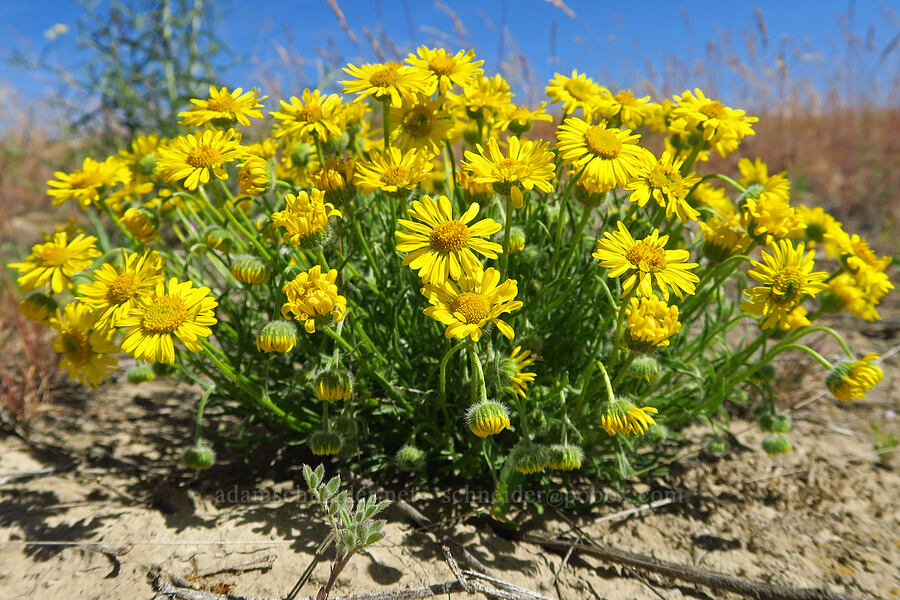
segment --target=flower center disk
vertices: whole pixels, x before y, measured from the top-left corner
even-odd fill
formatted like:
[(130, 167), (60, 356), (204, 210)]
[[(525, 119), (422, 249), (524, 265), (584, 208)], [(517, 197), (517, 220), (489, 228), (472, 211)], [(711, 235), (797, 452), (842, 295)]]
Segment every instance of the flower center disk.
[(376, 87), (388, 87), (394, 85), (399, 81), (400, 77), (396, 67), (391, 66), (387, 66), (373, 73), (369, 80), (372, 85)]
[(383, 184), (388, 185), (401, 186), (407, 183), (408, 168), (402, 165), (392, 165), (385, 168), (385, 169), (381, 176), (381, 180)]
[(220, 157), (218, 150), (210, 146), (202, 145), (191, 150), (186, 158), (186, 162), (193, 167), (198, 168), (209, 168), (214, 166), (218, 161)]
[(106, 298), (110, 304), (121, 304), (134, 297), (138, 287), (135, 273), (124, 273), (114, 278), (109, 284), (107, 289)]
[(785, 267), (776, 277), (772, 285), (773, 293), (773, 299), (776, 303), (783, 304), (788, 304), (794, 301), (801, 289), (804, 283), (804, 278), (802, 273), (795, 267)]
[(44, 264), (51, 266), (59, 266), (64, 264), (70, 258), (68, 249), (63, 246), (50, 245), (45, 247), (42, 251), (41, 257)]
[(86, 364), (90, 359), (92, 354), (90, 344), (87, 337), (74, 330), (67, 330), (61, 336), (61, 340), (63, 351), (66, 357), (73, 365), (78, 366)]
[(151, 305), (146, 308), (142, 321), (143, 328), (152, 333), (161, 334), (173, 333), (188, 317), (188, 311), (181, 298), (169, 295), (165, 295), (153, 301)]
[(667, 265), (664, 249), (651, 244), (644, 240), (638, 242), (626, 252), (626, 259), (634, 266), (642, 271), (648, 272), (657, 272), (665, 270)]
[(234, 98), (229, 94), (224, 94), (207, 102), (208, 109), (212, 111), (223, 112), (232, 112), (237, 106)]
[(431, 247), (440, 252), (456, 252), (467, 246), (470, 240), (470, 233), (468, 227), (460, 221), (454, 220), (437, 225), (433, 230), (429, 239)]
[(484, 295), (473, 292), (466, 292), (459, 295), (453, 302), (451, 306), (452, 312), (461, 314), (464, 317), (467, 324), (477, 324), (482, 322), (490, 316), (490, 304), (488, 300)]
[(617, 157), (621, 151), (622, 147), (622, 143), (613, 133), (598, 126), (591, 126), (584, 134), (584, 139), (588, 148), (592, 153), (605, 159), (613, 159)]
[(431, 71), (440, 76), (447, 76), (456, 72), (456, 64), (454, 59), (448, 56), (438, 55), (431, 60), (428, 66)]

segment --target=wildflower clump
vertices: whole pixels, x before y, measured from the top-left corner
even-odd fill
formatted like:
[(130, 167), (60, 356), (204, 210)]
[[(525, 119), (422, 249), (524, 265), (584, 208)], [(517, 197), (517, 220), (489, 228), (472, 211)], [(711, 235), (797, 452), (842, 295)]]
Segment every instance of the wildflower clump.
[[(809, 374), (838, 401), (864, 401), (885, 377), (874, 353), (854, 352), (826, 322), (838, 311), (873, 321), (892, 284), (892, 261), (820, 208), (797, 203), (788, 175), (757, 157), (740, 155), (742, 140), (754, 134), (757, 118), (694, 89), (665, 99), (607, 87), (578, 71), (554, 75), (541, 102), (519, 101), (502, 75), (486, 73), (472, 50), (422, 47), (402, 61), (345, 66), (336, 89), (295, 89), (284, 99), (270, 100), (259, 90), (213, 85), (179, 112), (180, 132), (166, 139), (157, 131), (136, 138), (114, 155), (86, 157), (46, 182), (48, 196), (87, 217), (55, 228), (8, 267), (23, 296), (18, 306), (23, 316), (53, 330), (61, 366), (71, 379), (95, 388), (114, 375), (122, 352), (140, 361), (129, 380), (171, 376), (197, 385), (197, 443), (184, 453), (184, 465), (199, 469), (212, 464), (199, 436), (203, 421), (217, 420), (217, 434), (248, 450), (257, 439), (276, 439), (341, 465), (390, 477), (398, 468), (436, 482), (463, 477), (496, 485), (496, 516), (519, 485), (541, 485), (577, 469), (580, 480), (608, 481), (653, 471), (669, 439), (692, 419), (718, 426), (731, 404), (751, 405), (765, 434), (761, 449), (775, 456), (791, 451), (790, 421), (777, 396), (782, 354), (804, 355), (815, 362)], [(311, 470), (308, 479), (330, 508), (346, 504), (321, 481)], [(734, 158), (734, 172), (717, 174), (708, 161), (711, 153)], [(823, 353), (821, 339), (834, 339), (838, 350)]]

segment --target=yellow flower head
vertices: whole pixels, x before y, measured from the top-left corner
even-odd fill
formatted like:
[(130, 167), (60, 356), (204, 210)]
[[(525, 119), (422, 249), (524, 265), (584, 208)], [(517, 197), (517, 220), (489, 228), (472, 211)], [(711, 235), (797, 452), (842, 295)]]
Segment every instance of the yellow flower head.
[(339, 295), (335, 282), (337, 275), (337, 269), (332, 269), (323, 275), (320, 266), (316, 265), (307, 272), (302, 272), (293, 280), (285, 285), (282, 290), (286, 295), (287, 301), (282, 308), (282, 314), (286, 319), (292, 314), (294, 319), (303, 322), (305, 331), (309, 333), (315, 333), (317, 329), (326, 326), (342, 321), (346, 313), (347, 302), (345, 296)]
[(601, 405), (600, 412), (601, 427), (611, 436), (619, 434), (630, 434), (642, 435), (647, 432), (648, 427), (655, 424), (655, 420), (649, 415), (658, 413), (657, 408), (648, 406), (638, 408), (631, 401), (621, 398), (616, 398), (605, 402)]
[(168, 281), (168, 288), (164, 282), (158, 283), (152, 294), (141, 297), (139, 302), (117, 324), (127, 330), (123, 333), (122, 349), (143, 362), (152, 363), (160, 362), (174, 365), (175, 359), (174, 337), (178, 339), (189, 351), (200, 352), (202, 348), (200, 339), (212, 335), (211, 326), (217, 323), (214, 310), (218, 303), (210, 294), (210, 289), (206, 287), (195, 287), (191, 280), (180, 282), (174, 277)]
[(849, 269), (853, 272), (866, 269), (872, 269), (879, 272), (883, 272), (892, 261), (891, 256), (883, 256), (879, 258), (869, 245), (865, 239), (856, 234), (844, 239), (841, 250), (841, 257)]
[(317, 376), (315, 380), (315, 394), (318, 399), (325, 402), (346, 401), (350, 399), (353, 393), (353, 379), (349, 372), (334, 369), (324, 371)]
[(750, 314), (762, 317), (760, 325), (763, 329), (773, 328), (802, 302), (804, 295), (813, 296), (827, 287), (823, 282), (829, 275), (825, 272), (814, 272), (813, 250), (804, 255), (804, 244), (799, 244), (796, 249), (789, 240), (780, 240), (777, 245), (773, 246), (771, 255), (764, 251), (762, 253), (763, 262), (751, 261), (752, 268), (748, 274), (763, 285), (743, 291), (751, 299), (742, 304), (741, 308)]
[(522, 208), (524, 200), (521, 189), (530, 190), (536, 188), (546, 193), (551, 192), (555, 169), (554, 158), (546, 143), (521, 140), (513, 135), (508, 140), (508, 149), (507, 156), (503, 155), (495, 138), (489, 138), (487, 150), (480, 145), (475, 146), (478, 152), (465, 151), (465, 157), (468, 162), (464, 167), (469, 170), (477, 183), (492, 184), (495, 191), (504, 196), (511, 198), (516, 208)]
[(723, 189), (704, 181), (695, 187), (691, 195), (693, 200), (702, 205), (711, 208), (723, 219), (730, 219), (735, 213), (735, 209), (734, 204)]
[(302, 94), (302, 99), (295, 96), (291, 97), (289, 102), (280, 100), (281, 110), (270, 113), (278, 122), (274, 129), (275, 138), (286, 138), (293, 141), (300, 140), (313, 144), (317, 137), (321, 142), (342, 135), (342, 129), (339, 120), (341, 105), (341, 98), (336, 94), (324, 95), (318, 90), (305, 89)]
[(661, 206), (666, 209), (666, 217), (670, 218), (675, 214), (682, 223), (697, 220), (699, 212), (689, 205), (686, 199), (693, 186), (701, 180), (692, 172), (683, 177), (680, 172), (683, 161), (675, 158), (671, 153), (664, 152), (661, 158), (657, 159), (648, 151), (645, 155), (645, 160), (635, 179), (623, 187), (633, 192), (629, 199), (643, 207), (651, 197)]
[(582, 119), (573, 117), (567, 119), (559, 126), (557, 135), (558, 139), (557, 149), (565, 164), (571, 164), (573, 169), (591, 177), (595, 177), (601, 183), (610, 187), (623, 186), (634, 180), (644, 167), (647, 152), (637, 143), (641, 135), (633, 134), (628, 130), (607, 127), (603, 122), (593, 125)]
[(584, 74), (573, 70), (570, 77), (556, 73), (546, 88), (545, 92), (553, 104), (562, 103), (563, 112), (567, 115), (573, 113), (576, 109), (581, 108), (585, 117), (590, 116), (592, 108), (597, 99), (605, 89)]
[(419, 201), (414, 201), (407, 211), (415, 221), (399, 219), (398, 223), (406, 229), (395, 233), (398, 239), (397, 251), (409, 253), (402, 262), (417, 272), (424, 282), (438, 285), (442, 284), (449, 278), (457, 280), (465, 273), (473, 273), (482, 267), (474, 252), (496, 259), (498, 252), (502, 252), (502, 245), (481, 238), (487, 238), (500, 230), (502, 225), (488, 218), (469, 225), (479, 212), (479, 204), (473, 203), (461, 217), (454, 219), (451, 203), (446, 196), (439, 197), (437, 201), (426, 195)]
[(124, 149), (119, 149), (119, 156), (128, 166), (137, 180), (142, 182), (147, 181), (149, 177), (153, 175), (157, 158), (156, 154), (158, 146), (165, 140), (161, 140), (158, 134), (152, 134), (144, 136), (139, 136), (132, 140), (130, 146), (130, 150)]
[(536, 374), (525, 370), (535, 363), (537, 358), (530, 350), (523, 350), (520, 346), (516, 346), (510, 355), (500, 361), (500, 372), (506, 385), (515, 393), (521, 397), (526, 397), (529, 383), (535, 380)]
[(357, 92), (360, 98), (371, 96), (380, 101), (387, 101), (392, 107), (400, 107), (404, 100), (412, 100), (418, 93), (429, 94), (433, 85), (426, 74), (421, 70), (411, 66), (407, 66), (396, 63), (386, 63), (382, 64), (366, 64), (359, 67), (350, 64), (342, 70), (356, 79), (340, 81), (344, 86), (343, 93)]
[(743, 137), (756, 134), (751, 125), (758, 121), (757, 117), (747, 116), (745, 111), (732, 109), (717, 101), (707, 98), (700, 89), (695, 89), (693, 94), (689, 90), (674, 98), (678, 104), (672, 110), (673, 119), (686, 132), (699, 131), (704, 139), (723, 157), (737, 148)]
[(440, 152), (444, 145), (444, 140), (450, 138), (450, 131), (453, 127), (454, 123), (452, 116), (440, 100), (433, 100), (425, 96), (419, 95), (414, 101), (406, 102), (401, 106), (390, 110), (390, 123), (392, 127), (391, 140), (402, 149), (427, 148), (436, 153)]
[(256, 345), (259, 352), (267, 352), (288, 353), (297, 345), (297, 333), (295, 325), (290, 321), (276, 320), (266, 323), (258, 333), (256, 339)]
[(112, 156), (100, 162), (88, 157), (84, 159), (82, 168), (69, 173), (61, 172), (54, 172), (55, 180), (51, 180), (46, 183), (51, 188), (46, 193), (53, 198), (52, 205), (59, 205), (70, 199), (75, 199), (83, 209), (100, 199), (100, 193), (106, 188), (119, 184), (128, 183), (131, 179), (131, 173), (126, 163), (118, 157)]
[(268, 137), (257, 143), (251, 143), (246, 146), (246, 150), (247, 154), (261, 158), (268, 161), (276, 157), (278, 146), (276, 141), (269, 137)]
[(597, 96), (591, 107), (591, 112), (593, 116), (606, 119), (613, 123), (617, 123), (622, 127), (628, 129), (634, 129), (642, 125), (644, 121), (652, 116), (654, 109), (649, 96), (636, 98), (631, 90), (623, 90), (614, 95), (608, 94), (601, 94)]
[(782, 331), (787, 332), (803, 327), (811, 325), (811, 321), (807, 317), (807, 310), (802, 306), (798, 305), (791, 310), (778, 324), (778, 328)]
[(650, 297), (639, 298), (631, 297), (628, 312), (627, 329), (632, 349), (646, 351), (657, 347), (669, 345), (669, 338), (680, 331), (682, 325), (678, 320), (678, 306), (668, 306), (667, 303), (651, 295)]
[(504, 110), (512, 100), (512, 95), (509, 84), (497, 73), (492, 77), (478, 76), (464, 87), (460, 94), (448, 93), (447, 98), (453, 106), (463, 109), (471, 119), (483, 119), (485, 123), (492, 124), (496, 115)]
[(781, 198), (786, 202), (789, 200), (790, 192), (790, 181), (787, 177), (785, 171), (771, 176), (768, 173), (768, 168), (767, 164), (758, 158), (753, 161), (747, 158), (742, 158), (738, 163), (738, 168), (743, 177), (738, 179), (738, 183), (747, 188), (754, 185), (762, 186), (763, 191)]
[(148, 243), (155, 239), (158, 235), (157, 218), (154, 212), (148, 208), (142, 206), (140, 207), (131, 207), (126, 209), (119, 221), (126, 229), (133, 236), (139, 241), (144, 244)]
[(553, 122), (553, 117), (545, 112), (546, 102), (541, 102), (536, 110), (532, 110), (524, 106), (517, 106), (510, 103), (503, 112), (497, 122), (497, 128), (500, 130), (508, 130), (515, 135), (521, 136), (530, 130), (533, 122), (538, 121)]
[(467, 337), (477, 342), (483, 334), (483, 329), (489, 322), (495, 324), (503, 335), (509, 339), (513, 339), (514, 335), (513, 329), (498, 316), (504, 313), (509, 313), (522, 307), (524, 303), (514, 300), (517, 294), (517, 281), (508, 279), (498, 286), (500, 277), (498, 271), (492, 268), (483, 271), (480, 267), (473, 272), (464, 273), (457, 285), (449, 280), (440, 286), (426, 284), (421, 291), (432, 305), (424, 310), (424, 314), (446, 325), (445, 338), (462, 338)]
[(418, 149), (412, 149), (404, 153), (399, 148), (391, 147), (384, 152), (372, 151), (370, 161), (358, 161), (355, 176), (356, 183), (366, 195), (377, 189), (394, 194), (400, 194), (401, 190), (408, 191), (425, 179), (426, 173), (433, 168), (432, 162), (434, 155), (430, 150)]
[(493, 183), (480, 183), (475, 179), (475, 175), (471, 173), (464, 168), (459, 168), (456, 173), (457, 181), (457, 189), (463, 191), (470, 202), (475, 202), (482, 206), (486, 205), (492, 200), (494, 193)]
[(190, 110), (177, 114), (181, 119), (181, 125), (188, 128), (199, 127), (207, 123), (211, 123), (217, 126), (230, 127), (237, 123), (246, 126), (250, 125), (250, 118), (263, 119), (261, 100), (268, 96), (259, 97), (259, 90), (254, 88), (245, 93), (242, 88), (237, 88), (232, 91), (228, 91), (227, 87), (217, 88), (210, 84), (208, 99), (191, 99), (193, 106)]
[(285, 242), (296, 246), (311, 247), (321, 247), (323, 241), (326, 241), (328, 221), (332, 215), (342, 219), (342, 213), (331, 204), (324, 202), (324, 191), (314, 189), (309, 193), (301, 190), (298, 195), (290, 194), (285, 195), (286, 205), (285, 210), (273, 213), (271, 219), (274, 224), (285, 229), (282, 237)]
[(352, 158), (344, 159), (336, 157), (329, 157), (325, 159), (325, 164), (319, 167), (311, 176), (314, 187), (325, 192), (325, 199), (334, 204), (339, 206), (353, 197), (356, 191), (356, 187), (354, 183), (354, 177), (356, 169), (356, 161)]
[(508, 409), (504, 404), (494, 401), (487, 400), (479, 403), (470, 407), (466, 413), (466, 421), (471, 431), (479, 437), (484, 438), (490, 435), (494, 435), (510, 427), (510, 423)]
[(51, 322), (52, 327), (58, 332), (58, 336), (53, 342), (54, 349), (63, 355), (60, 364), (60, 369), (67, 370), (69, 379), (80, 381), (93, 388), (99, 387), (118, 363), (117, 359), (109, 355), (119, 353), (120, 349), (112, 342), (110, 332), (101, 332), (93, 328), (99, 315), (82, 303), (70, 303), (63, 308)]
[(758, 197), (748, 196), (745, 201), (741, 215), (742, 223), (751, 236), (762, 239), (766, 244), (772, 243), (773, 239), (789, 237), (802, 230), (803, 224), (793, 207), (782, 197), (763, 191)]
[(480, 68), (484, 61), (475, 59), (474, 51), (470, 49), (466, 51), (460, 50), (454, 55), (449, 54), (444, 48), (431, 49), (423, 45), (417, 49), (417, 53), (408, 55), (406, 62), (423, 72), (428, 79), (429, 85), (428, 94), (432, 94), (436, 89), (442, 95), (455, 86), (464, 87), (471, 84), (473, 80), (483, 74), (483, 69)]
[(832, 258), (838, 257), (841, 253), (841, 247), (840, 240), (846, 236), (842, 229), (842, 224), (836, 220), (821, 207), (810, 208), (804, 205), (797, 205), (796, 212), (803, 225), (804, 236), (809, 248), (816, 248), (820, 243), (824, 245), (827, 257)]
[(242, 193), (248, 196), (256, 196), (264, 194), (272, 188), (274, 183), (272, 170), (268, 161), (258, 156), (252, 155), (248, 155), (241, 167), (237, 176), (237, 181)]
[(86, 269), (100, 253), (95, 246), (97, 238), (92, 236), (78, 235), (70, 241), (66, 232), (54, 233), (52, 239), (32, 247), (32, 254), (22, 263), (9, 263), (9, 267), (18, 269), (21, 274), (16, 281), (22, 291), (32, 291), (42, 287), (55, 293), (59, 293), (73, 286), (70, 278)]
[(55, 316), (58, 308), (58, 304), (53, 298), (38, 292), (34, 292), (19, 302), (18, 307), (20, 314), (29, 319), (36, 322), (42, 326), (49, 327), (51, 318)]
[(160, 147), (156, 170), (168, 181), (172, 183), (183, 180), (185, 188), (193, 191), (201, 184), (209, 182), (211, 174), (220, 179), (228, 179), (228, 173), (224, 170), (224, 165), (244, 157), (247, 151), (240, 144), (240, 136), (232, 128), (226, 131), (209, 130), (178, 137), (165, 147)]
[(583, 451), (580, 447), (568, 444), (557, 444), (549, 447), (547, 453), (547, 466), (552, 469), (562, 471), (580, 470), (583, 459)]
[(735, 216), (730, 219), (723, 219), (719, 217), (714, 217), (706, 222), (700, 222), (699, 226), (704, 236), (703, 254), (713, 262), (720, 262), (731, 256), (744, 252), (749, 246), (751, 240), (744, 230)]
[(268, 283), (271, 277), (271, 273), (266, 263), (261, 259), (253, 255), (243, 254), (234, 257), (231, 267), (231, 274), (237, 281), (251, 285), (260, 285)]
[(875, 353), (869, 353), (859, 360), (855, 361), (842, 361), (832, 369), (826, 377), (826, 385), (835, 398), (842, 401), (865, 400), (866, 392), (874, 387), (883, 379), (884, 374), (881, 368), (871, 363), (879, 358)]
[(598, 241), (597, 250), (591, 255), (600, 261), (600, 265), (609, 269), (608, 278), (629, 274), (623, 283), (623, 290), (626, 295), (636, 286), (638, 297), (651, 297), (654, 282), (664, 298), (668, 302), (670, 285), (679, 298), (683, 298), (683, 293), (695, 294), (694, 284), (700, 279), (689, 270), (696, 268), (699, 264), (686, 262), (690, 256), (688, 250), (664, 250), (669, 236), (659, 236), (659, 231), (655, 230), (644, 239), (637, 241), (632, 237), (623, 223), (619, 220), (617, 232), (604, 232), (604, 239)]
[(122, 262), (119, 267), (108, 263), (102, 265), (91, 273), (91, 283), (79, 285), (77, 291), (82, 303), (96, 311), (99, 328), (116, 327), (121, 319), (128, 315), (135, 306), (145, 297), (152, 295), (158, 284), (163, 283), (165, 278), (163, 270), (164, 261), (156, 251), (145, 250), (142, 254), (122, 250)]

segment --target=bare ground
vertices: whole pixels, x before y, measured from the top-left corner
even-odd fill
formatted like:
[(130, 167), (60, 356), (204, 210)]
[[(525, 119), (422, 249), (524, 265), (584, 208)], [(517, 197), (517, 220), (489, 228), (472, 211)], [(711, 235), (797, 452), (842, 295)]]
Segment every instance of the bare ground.
[[(284, 597), (327, 532), (312, 506), (297, 496), (303, 485), (297, 468), (266, 468), (271, 457), (252, 457), (248, 467), (233, 461), (196, 476), (177, 466), (178, 453), (192, 435), (191, 390), (155, 382), (134, 387), (120, 382), (52, 407), (26, 432), (0, 435), (0, 587), (5, 597), (76, 598), (151, 598), (155, 594), (146, 576), (154, 563), (211, 590), (243, 596)], [(730, 425), (741, 444), (726, 457), (716, 459), (699, 452), (706, 429), (698, 425), (688, 437), (699, 442), (681, 449), (669, 475), (654, 484), (650, 500), (671, 500), (669, 505), (609, 519), (604, 517), (635, 506), (634, 494), (651, 492), (648, 484), (633, 484), (627, 498), (614, 493), (586, 515), (551, 509), (540, 516), (525, 510), (517, 517), (529, 533), (546, 537), (573, 535), (573, 524), (593, 540), (635, 552), (757, 580), (801, 587), (819, 587), (867, 598), (900, 597), (900, 455), (875, 452), (871, 424), (896, 433), (899, 429), (900, 353), (885, 359), (886, 380), (862, 403), (838, 403), (820, 393), (821, 380), (799, 389), (782, 389), (786, 407), (795, 406), (794, 453), (773, 460), (759, 450), (760, 433), (753, 423), (737, 421)], [(416, 494), (409, 502), (440, 523), (499, 577), (553, 598), (735, 598), (726, 592), (702, 588), (584, 556), (565, 557), (531, 544), (505, 539), (485, 523), (486, 506), (470, 501), (447, 502), (447, 496)], [(334, 595), (425, 586), (454, 579), (434, 541), (393, 508), (388, 510), (388, 537), (349, 563)], [(897, 343), (897, 332), (884, 328), (850, 336), (852, 347), (888, 354)], [(320, 562), (302, 595), (312, 594), (328, 577), (328, 565)], [(11, 479), (26, 473), (36, 474), (32, 480)]]

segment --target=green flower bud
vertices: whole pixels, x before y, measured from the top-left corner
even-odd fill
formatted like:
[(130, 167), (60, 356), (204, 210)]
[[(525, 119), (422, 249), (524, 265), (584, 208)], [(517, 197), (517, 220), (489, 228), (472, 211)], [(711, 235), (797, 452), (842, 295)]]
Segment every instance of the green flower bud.
[(727, 441), (719, 438), (709, 440), (706, 444), (705, 451), (709, 454), (715, 456), (723, 455), (729, 453), (729, 445)]
[(127, 379), (130, 384), (137, 384), (152, 381), (156, 378), (156, 376), (151, 366), (147, 365), (141, 365), (130, 369), (127, 373)]
[(39, 292), (34, 292), (20, 302), (18, 306), (20, 313), (27, 318), (36, 322), (46, 327), (50, 325), (50, 319), (54, 317), (58, 308), (58, 304), (54, 299)]
[(792, 427), (792, 423), (791, 419), (788, 415), (781, 413), (767, 413), (760, 416), (759, 421), (760, 427), (764, 432), (771, 433), (786, 433), (790, 431)]
[(398, 451), (395, 457), (397, 464), (401, 469), (411, 471), (418, 471), (424, 464), (426, 456), (424, 451), (411, 444), (407, 444), (402, 447)]
[(526, 239), (524, 231), (518, 227), (513, 227), (510, 231), (509, 254), (515, 254), (523, 251), (525, 247)]
[(656, 359), (649, 355), (641, 354), (635, 358), (629, 367), (628, 373), (631, 377), (649, 382), (655, 381), (659, 373), (659, 364)]
[(308, 165), (310, 160), (315, 154), (315, 149), (311, 146), (302, 142), (296, 142), (290, 150), (290, 157), (295, 166), (300, 168), (304, 168)]
[(339, 453), (343, 444), (341, 436), (337, 433), (333, 431), (319, 430), (315, 430), (310, 433), (308, 444), (313, 454), (320, 456), (325, 455), (334, 455)]
[(227, 254), (233, 248), (234, 239), (230, 232), (220, 227), (214, 227), (209, 228), (204, 234), (202, 240), (205, 245), (211, 249), (220, 251)]
[(288, 353), (297, 345), (297, 332), (296, 327), (291, 321), (279, 320), (275, 321), (271, 321), (263, 326), (257, 335), (256, 340), (257, 349), (262, 352), (269, 352)]
[(138, 171), (145, 175), (150, 175), (154, 173), (157, 161), (157, 157), (155, 153), (150, 153), (142, 156), (137, 162)]
[(793, 448), (788, 438), (781, 434), (770, 435), (765, 436), (761, 443), (762, 449), (770, 456), (786, 454), (792, 451)]
[(665, 441), (669, 433), (668, 429), (664, 425), (654, 424), (647, 428), (644, 438), (648, 444), (655, 446), (661, 446)]
[(776, 378), (776, 371), (774, 366), (770, 364), (765, 364), (754, 372), (749, 379), (755, 383), (773, 382)]
[(470, 407), (466, 414), (466, 422), (471, 431), (476, 435), (483, 438), (500, 432), (505, 429), (509, 428), (510, 424), (508, 410), (504, 404), (495, 401), (490, 400), (476, 404)]
[(547, 451), (547, 466), (552, 469), (563, 471), (580, 470), (583, 458), (583, 452), (581, 448), (577, 446), (565, 444), (557, 444), (549, 447)]
[(315, 394), (319, 400), (330, 402), (341, 400), (345, 401), (351, 398), (353, 391), (353, 379), (349, 372), (341, 370), (329, 370), (323, 372), (318, 375), (315, 381)]
[(174, 365), (169, 365), (171, 364), (157, 362), (150, 366), (156, 377), (166, 377), (174, 373), (175, 369)]
[(543, 471), (547, 465), (547, 447), (525, 440), (518, 443), (512, 450), (508, 458), (509, 462), (516, 471), (523, 474), (530, 474)]
[(232, 265), (231, 272), (235, 279), (243, 283), (252, 284), (263, 284), (268, 282), (270, 278), (270, 272), (266, 264), (260, 259), (254, 256), (248, 255), (238, 255), (235, 259)]
[(210, 468), (215, 462), (215, 453), (209, 446), (201, 442), (184, 450), (181, 457), (181, 461), (184, 466), (191, 469), (200, 470), (205, 470)]

